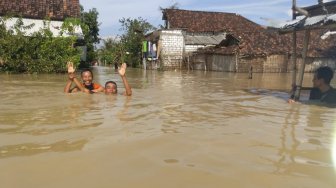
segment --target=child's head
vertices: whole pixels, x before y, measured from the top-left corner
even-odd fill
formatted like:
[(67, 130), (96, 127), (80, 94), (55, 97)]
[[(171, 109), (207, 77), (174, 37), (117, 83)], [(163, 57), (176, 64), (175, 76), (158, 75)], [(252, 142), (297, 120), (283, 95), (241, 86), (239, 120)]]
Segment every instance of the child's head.
[(117, 92), (117, 84), (113, 81), (107, 81), (105, 84), (105, 94), (116, 94)]
[(92, 82), (93, 78), (93, 74), (91, 70), (89, 69), (83, 69), (85, 70), (81, 71), (81, 77), (85, 85), (90, 85)]

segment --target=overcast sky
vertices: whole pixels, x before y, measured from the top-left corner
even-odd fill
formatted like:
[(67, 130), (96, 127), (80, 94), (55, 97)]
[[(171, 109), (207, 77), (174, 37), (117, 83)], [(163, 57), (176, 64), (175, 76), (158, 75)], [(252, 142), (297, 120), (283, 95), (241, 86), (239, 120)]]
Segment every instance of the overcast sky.
[[(100, 31), (100, 37), (115, 36), (121, 33), (119, 19), (124, 18), (136, 18), (141, 17), (146, 20), (154, 26), (163, 25), (162, 14), (158, 7), (168, 7), (176, 3), (180, 9), (192, 10), (211, 11), (237, 13), (257, 23), (264, 25), (273, 25), (291, 19), (291, 12), (292, 0), (157, 0), (153, 1), (127, 0), (80, 0), (80, 4), (84, 6), (85, 12), (95, 7), (99, 13)], [(318, 0), (297, 0), (297, 5), (300, 7), (314, 5), (312, 4), (317, 4)]]

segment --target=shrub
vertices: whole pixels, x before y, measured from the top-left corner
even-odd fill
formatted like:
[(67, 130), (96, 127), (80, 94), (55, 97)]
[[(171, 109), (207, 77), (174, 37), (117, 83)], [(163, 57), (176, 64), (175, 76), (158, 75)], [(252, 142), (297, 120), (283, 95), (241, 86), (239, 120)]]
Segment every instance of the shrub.
[(80, 60), (80, 51), (72, 46), (76, 41), (76, 37), (54, 37), (48, 27), (46, 27), (49, 21), (45, 21), (45, 27), (39, 31), (27, 37), (24, 31), (32, 27), (23, 25), (22, 19), (18, 19), (13, 28), (6, 29), (4, 21), (9, 18), (0, 19), (0, 71), (15, 73), (55, 73), (64, 72), (66, 69), (66, 65), (67, 61), (72, 61), (76, 67)]

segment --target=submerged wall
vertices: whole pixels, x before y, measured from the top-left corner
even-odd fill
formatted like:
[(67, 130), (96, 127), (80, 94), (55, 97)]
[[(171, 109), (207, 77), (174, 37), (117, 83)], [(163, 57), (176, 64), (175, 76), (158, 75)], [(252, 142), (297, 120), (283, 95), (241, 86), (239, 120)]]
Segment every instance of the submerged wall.
[(184, 39), (183, 35), (181, 30), (162, 30), (161, 33), (160, 38), (162, 46), (161, 47), (160, 60), (160, 64), (164, 70), (175, 69), (179, 69), (182, 64), (183, 57)]
[[(334, 70), (336, 70), (336, 58), (307, 58), (307, 61), (305, 67), (305, 72), (313, 72), (318, 68), (321, 66), (328, 66), (332, 68)], [(297, 61), (297, 66), (298, 68), (301, 67), (302, 62), (302, 58), (299, 58)], [(290, 63), (289, 70), (291, 70), (291, 67), (292, 63)]]
[[(251, 65), (253, 72), (278, 73), (285, 72), (290, 72), (292, 68), (291, 57), (288, 55), (272, 55), (265, 57), (239, 57), (235, 55), (227, 55), (205, 54), (198, 54), (190, 58), (190, 63), (193, 69), (198, 70), (218, 71), (227, 72), (249, 72)], [(314, 72), (318, 67), (323, 66), (328, 66), (335, 70), (336, 70), (336, 58), (307, 58), (307, 62), (305, 68), (305, 72)], [(299, 70), (302, 64), (302, 58), (297, 58), (297, 69)]]
[(236, 58), (235, 56), (231, 56), (211, 55), (207, 55), (201, 54), (203, 55), (197, 55), (190, 58), (191, 66), (192, 64), (192, 69), (199, 70), (219, 71), (226, 72), (235, 72), (236, 66)]

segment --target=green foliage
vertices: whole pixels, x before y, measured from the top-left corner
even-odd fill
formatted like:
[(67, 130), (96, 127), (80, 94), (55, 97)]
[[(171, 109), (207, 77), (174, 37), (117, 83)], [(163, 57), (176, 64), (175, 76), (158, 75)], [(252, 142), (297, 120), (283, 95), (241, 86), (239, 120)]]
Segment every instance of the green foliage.
[(97, 53), (95, 52), (94, 45), (95, 43), (99, 43), (100, 39), (99, 38), (99, 29), (98, 16), (99, 14), (95, 8), (91, 9), (87, 12), (86, 13), (81, 5), (81, 26), (84, 36), (85, 44), (87, 47), (87, 61), (91, 62), (92, 61), (96, 59), (97, 59)]
[(99, 51), (99, 57), (101, 61), (108, 65), (115, 64), (115, 63), (119, 64), (126, 63), (133, 67), (138, 67), (142, 60), (142, 41), (145, 40), (145, 34), (155, 29), (152, 25), (145, 20), (141, 18), (135, 19), (126, 18), (122, 18), (119, 22), (120, 22), (122, 26), (121, 30), (125, 32), (120, 38), (120, 40), (110, 39), (104, 40), (104, 46)]
[(142, 53), (141, 48), (142, 50), (142, 41), (145, 40), (145, 34), (156, 29), (156, 28), (149, 23), (145, 20), (140, 17), (138, 19), (122, 18), (122, 19), (118, 21), (120, 22), (122, 26), (121, 31), (122, 29), (125, 33), (121, 36), (121, 41), (119, 41), (123, 44), (121, 45), (120, 50), (121, 59), (125, 61), (134, 67), (138, 67), (141, 63)]
[(17, 23), (11, 29), (6, 29), (3, 19), (0, 22), (0, 71), (19, 73), (43, 73), (64, 72), (66, 69), (66, 65), (67, 61), (72, 61), (75, 65), (79, 64), (80, 55), (78, 50), (72, 46), (77, 39), (73, 37), (53, 37), (52, 32), (50, 31), (48, 26), (49, 22), (45, 20), (45, 27), (39, 31), (30, 36), (26, 36), (25, 30), (31, 28), (33, 25), (26, 26), (23, 24), (22, 19), (18, 19)]
[(123, 45), (116, 40), (111, 38), (107, 38), (109, 39), (104, 40), (104, 46), (99, 51), (99, 53), (100, 61), (105, 63), (107, 65), (111, 65), (120, 61), (120, 49), (122, 48), (121, 45)]
[(75, 27), (80, 27), (82, 24), (80, 19), (74, 18), (66, 18), (63, 23), (61, 27), (61, 35), (65, 32), (69, 33), (70, 35), (74, 35), (75, 31)]

